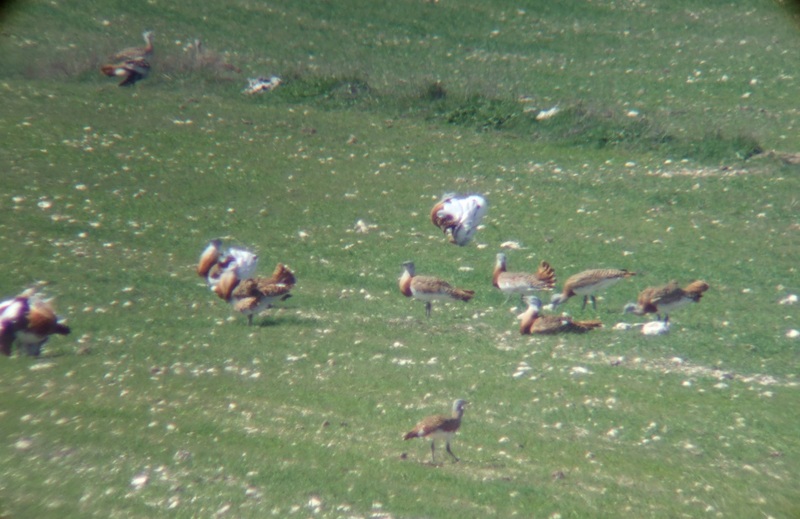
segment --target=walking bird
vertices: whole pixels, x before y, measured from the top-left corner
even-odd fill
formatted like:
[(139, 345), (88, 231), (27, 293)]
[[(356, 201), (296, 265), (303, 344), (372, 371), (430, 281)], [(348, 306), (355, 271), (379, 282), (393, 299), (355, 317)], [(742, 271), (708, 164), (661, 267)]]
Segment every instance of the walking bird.
[(536, 273), (532, 274), (520, 272), (507, 272), (507, 259), (505, 253), (497, 253), (493, 276), (493, 285), (508, 296), (506, 302), (509, 300), (512, 294), (531, 295), (538, 291), (551, 290), (554, 286), (556, 281), (555, 270), (546, 262), (542, 260)]
[(527, 310), (519, 316), (521, 321), (520, 328), (520, 334), (524, 335), (531, 334), (553, 334), (563, 332), (581, 333), (589, 331), (596, 328), (602, 327), (602, 323), (598, 320), (576, 321), (568, 316), (544, 315), (540, 315), (542, 304), (541, 300), (535, 296), (526, 296), (525, 300), (528, 305)]
[(467, 302), (473, 297), (475, 291), (452, 287), (449, 283), (438, 278), (430, 276), (416, 276), (414, 262), (408, 261), (403, 263), (404, 271), (399, 280), (399, 287), (401, 292), (404, 296), (413, 298), (425, 302), (426, 316), (430, 318), (432, 302), (436, 300), (459, 300)]
[(432, 463), (435, 463), (435, 445), (437, 440), (443, 440), (446, 446), (446, 450), (453, 458), (457, 463), (460, 459), (455, 456), (451, 450), (450, 441), (460, 427), (465, 406), (469, 403), (462, 399), (454, 400), (451, 416), (441, 415), (437, 415), (429, 416), (419, 421), (413, 429), (404, 435), (404, 440), (408, 440), (414, 438), (431, 438), (431, 451)]
[(674, 281), (659, 287), (648, 287), (640, 292), (636, 303), (629, 303), (623, 308), (623, 313), (633, 313), (637, 315), (645, 315), (649, 313), (655, 313), (659, 321), (664, 314), (664, 323), (669, 321), (669, 313), (691, 303), (699, 302), (704, 292), (710, 288), (706, 281), (697, 280), (692, 282), (683, 289)]
[(582, 311), (585, 308), (588, 300), (591, 300), (592, 306), (596, 311), (596, 303), (595, 294), (615, 284), (622, 279), (636, 275), (636, 273), (623, 269), (592, 269), (581, 272), (569, 277), (566, 281), (560, 294), (554, 294), (551, 300), (552, 307), (555, 307), (566, 302), (571, 297), (577, 295), (583, 295)]
[(448, 194), (432, 208), (430, 216), (433, 224), (438, 227), (447, 235), (450, 242), (462, 246), (466, 245), (473, 237), (477, 231), (479, 225), (488, 208), (487, 201), (481, 195), (458, 196), (454, 194)]
[(31, 357), (40, 355), (42, 347), (53, 334), (67, 335), (71, 331), (69, 327), (58, 320), (50, 301), (41, 299), (39, 295), (32, 291), (26, 291), (12, 299), (0, 303), (0, 353), (10, 357), (15, 340)]

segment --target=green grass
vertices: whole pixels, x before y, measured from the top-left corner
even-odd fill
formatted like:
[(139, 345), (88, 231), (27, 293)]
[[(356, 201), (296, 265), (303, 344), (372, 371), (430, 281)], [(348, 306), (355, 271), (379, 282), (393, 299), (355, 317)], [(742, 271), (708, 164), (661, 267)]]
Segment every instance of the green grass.
[[(18, 2), (4, 12), (0, 44), (1, 164), (0, 223), (3, 298), (41, 280), (74, 333), (50, 340), (41, 359), (0, 358), (0, 517), (9, 517), (599, 517), (797, 517), (800, 450), (796, 444), (799, 344), (785, 333), (798, 327), (796, 306), (777, 305), (779, 298), (798, 291), (798, 165), (798, 82), (787, 60), (797, 43), (797, 13), (767, 1), (555, 4), (535, 7), (508, 2), (352, 2), (158, 4)], [(506, 251), (512, 270), (531, 270), (544, 258), (554, 266), (560, 282), (585, 267), (620, 267), (640, 273), (605, 292), (596, 312), (606, 328), (578, 337), (521, 337), (513, 306), (489, 284), (495, 255), (504, 241), (518, 241), (523, 249)], [(260, 253), (262, 273), (283, 260), (300, 280), (291, 300), (248, 325), (207, 290), (192, 268), (207, 240), (219, 236)], [(671, 334), (655, 338), (611, 328), (624, 319), (620, 309), (645, 286), (704, 278), (712, 287), (699, 305), (676, 312)], [(466, 248), (451, 247), (427, 217), (432, 204), (447, 191), (484, 193), (491, 204), (483, 228)], [(458, 397), (471, 401), (453, 448), (462, 461), (431, 466), (429, 445), (401, 437), (422, 415), (445, 412)], [(477, 294), (469, 304), (436, 305), (428, 321), (422, 304), (402, 298), (395, 285), (405, 259)], [(144, 28), (157, 31), (153, 75), (128, 90), (96, 72), (105, 55), (136, 42)], [(240, 95), (248, 77), (275, 73), (286, 81), (273, 93), (252, 97)], [(217, 58), (201, 66), (182, 49), (198, 36)], [(595, 316), (573, 299), (563, 308), (576, 316)], [(358, 219), (374, 226), (366, 235), (353, 230)], [(536, 120), (537, 113), (558, 106), (555, 117)]]

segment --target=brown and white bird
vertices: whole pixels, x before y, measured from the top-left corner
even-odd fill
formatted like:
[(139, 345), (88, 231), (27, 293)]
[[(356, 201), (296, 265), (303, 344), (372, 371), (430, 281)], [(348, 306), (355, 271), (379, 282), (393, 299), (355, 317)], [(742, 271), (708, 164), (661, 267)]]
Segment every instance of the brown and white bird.
[(40, 355), (42, 347), (53, 334), (68, 335), (71, 331), (68, 326), (60, 322), (50, 302), (42, 299), (32, 291), (27, 291), (12, 299), (0, 303), (0, 353), (10, 356), (15, 341), (26, 350), (27, 355), (34, 356)]
[(429, 276), (416, 276), (414, 262), (408, 261), (403, 263), (404, 271), (399, 280), (399, 287), (401, 292), (404, 296), (413, 298), (425, 302), (426, 316), (430, 318), (432, 302), (436, 300), (459, 300), (467, 302), (473, 297), (474, 291), (454, 287), (445, 281), (435, 277)]
[(296, 282), (293, 272), (283, 264), (279, 263), (270, 278), (259, 277), (240, 279), (235, 270), (227, 270), (212, 289), (220, 298), (233, 305), (234, 309), (248, 317), (248, 325), (252, 325), (253, 315), (272, 307), (276, 302), (285, 300), (291, 297), (291, 291)]
[(232, 247), (223, 252), (221, 240), (215, 239), (210, 241), (201, 254), (196, 270), (200, 277), (204, 277), (212, 290), (224, 273), (230, 270), (234, 271), (239, 279), (244, 279), (254, 276), (258, 263), (258, 255), (242, 248)]
[(120, 62), (142, 58), (147, 59), (153, 55), (153, 49), (154, 31), (145, 31), (141, 34), (145, 42), (145, 47), (132, 47), (126, 48), (116, 53), (110, 57), (109, 61), (116, 62)]
[(703, 293), (711, 287), (703, 280), (695, 280), (682, 289), (675, 280), (665, 285), (658, 287), (648, 287), (640, 292), (636, 303), (629, 303), (623, 308), (623, 313), (633, 313), (637, 315), (656, 314), (659, 321), (664, 314), (664, 323), (669, 321), (669, 313), (691, 303), (697, 303), (702, 297)]
[(505, 253), (497, 253), (493, 276), (493, 285), (508, 296), (506, 302), (509, 300), (512, 294), (531, 295), (539, 291), (552, 290), (556, 281), (555, 271), (547, 262), (543, 261), (540, 264), (538, 269), (535, 274), (519, 272), (507, 272), (507, 259)]
[(560, 294), (554, 294), (551, 300), (551, 305), (555, 307), (566, 302), (571, 297), (577, 295), (583, 295), (582, 311), (585, 308), (588, 300), (591, 300), (592, 306), (596, 311), (596, 303), (595, 294), (606, 289), (615, 284), (622, 279), (636, 275), (636, 273), (623, 269), (590, 269), (571, 276), (567, 279)]
[(477, 231), (481, 221), (488, 208), (487, 200), (481, 195), (462, 196), (453, 194), (447, 194), (432, 208), (430, 216), (432, 223), (443, 231), (451, 243), (464, 246), (471, 240)]
[(136, 58), (108, 64), (101, 65), (101, 72), (107, 76), (112, 77), (119, 77), (123, 79), (117, 86), (130, 86), (147, 77), (150, 71), (150, 64), (148, 60), (144, 58)]
[(150, 71), (150, 60), (153, 54), (153, 45), (154, 33), (151, 31), (145, 31), (142, 35), (146, 44), (144, 47), (137, 47), (127, 48), (120, 51), (111, 56), (108, 63), (101, 66), (101, 72), (110, 77), (119, 77), (123, 78), (118, 86), (129, 86), (134, 84), (140, 80), (146, 78)]
[(527, 296), (524, 298), (528, 306), (527, 310), (519, 316), (521, 322), (520, 327), (520, 334), (524, 335), (533, 334), (552, 334), (565, 332), (572, 333), (581, 333), (589, 331), (596, 328), (602, 327), (602, 323), (598, 320), (576, 321), (568, 316), (546, 315), (541, 315), (542, 302), (537, 296)]
[(469, 403), (462, 399), (458, 399), (453, 403), (452, 416), (442, 415), (437, 415), (429, 416), (423, 419), (410, 431), (404, 435), (404, 440), (408, 440), (414, 438), (431, 438), (431, 449), (432, 463), (435, 463), (435, 445), (437, 440), (443, 440), (446, 446), (446, 450), (453, 458), (457, 463), (460, 459), (455, 456), (451, 450), (450, 441), (460, 427), (465, 407)]

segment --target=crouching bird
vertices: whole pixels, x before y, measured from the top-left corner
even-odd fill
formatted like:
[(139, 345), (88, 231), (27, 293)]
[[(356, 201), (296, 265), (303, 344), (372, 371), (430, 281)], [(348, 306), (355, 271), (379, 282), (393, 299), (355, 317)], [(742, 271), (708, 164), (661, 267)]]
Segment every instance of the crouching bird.
[(50, 336), (55, 334), (68, 335), (71, 331), (68, 326), (60, 322), (49, 300), (42, 300), (37, 294), (27, 291), (14, 298), (0, 303), (0, 351), (3, 355), (10, 356), (15, 341), (31, 356), (39, 356), (43, 345), (47, 342)]
[(431, 449), (432, 463), (435, 463), (435, 445), (437, 440), (443, 440), (446, 446), (446, 450), (453, 458), (457, 463), (460, 459), (455, 456), (451, 450), (450, 441), (460, 427), (464, 410), (468, 402), (462, 399), (454, 400), (451, 416), (441, 415), (435, 415), (426, 417), (419, 421), (415, 427), (404, 435), (404, 440), (408, 440), (414, 438), (431, 438)]
[(458, 196), (454, 194), (447, 194), (432, 208), (430, 216), (433, 224), (441, 229), (451, 243), (461, 246), (466, 245), (474, 236), (483, 217), (487, 211), (488, 205), (484, 197), (480, 195)]
[(219, 297), (232, 305), (234, 309), (248, 317), (248, 325), (252, 325), (253, 315), (272, 307), (276, 302), (285, 300), (291, 297), (290, 293), (296, 282), (293, 272), (283, 264), (279, 263), (276, 267), (271, 277), (257, 277), (240, 279), (235, 270), (226, 271), (212, 289)]
[(467, 302), (474, 296), (474, 291), (454, 287), (445, 281), (432, 276), (416, 276), (414, 262), (408, 261), (403, 263), (404, 271), (399, 280), (399, 286), (401, 293), (405, 296), (420, 300), (425, 302), (426, 316), (430, 318), (432, 302), (436, 300), (459, 300)]
[(528, 296), (524, 298), (528, 306), (527, 310), (519, 316), (521, 322), (520, 327), (520, 334), (524, 335), (531, 334), (552, 334), (564, 332), (579, 333), (587, 332), (593, 329), (602, 327), (602, 323), (598, 320), (576, 321), (568, 316), (544, 315), (540, 315), (542, 304), (541, 300), (535, 296)]
[(665, 285), (658, 287), (648, 287), (640, 292), (636, 303), (629, 303), (623, 308), (623, 313), (633, 313), (637, 315), (656, 314), (659, 321), (664, 314), (664, 322), (669, 322), (669, 313), (691, 303), (699, 302), (704, 292), (710, 288), (706, 282), (701, 280), (695, 280), (682, 289), (675, 280)]

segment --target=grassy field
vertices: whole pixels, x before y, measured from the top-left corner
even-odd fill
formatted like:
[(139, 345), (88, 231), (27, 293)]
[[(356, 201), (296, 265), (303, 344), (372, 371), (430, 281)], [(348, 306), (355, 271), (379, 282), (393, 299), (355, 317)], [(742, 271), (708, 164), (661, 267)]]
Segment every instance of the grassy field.
[[(494, 517), (799, 517), (800, 355), (798, 306), (777, 303), (798, 290), (800, 163), (800, 82), (796, 74), (799, 14), (779, 2), (621, 1), (545, 4), (503, 1), (291, 2), (47, 2), (30, 0), (4, 7), (0, 37), (1, 165), (0, 224), (3, 300), (40, 281), (74, 332), (49, 341), (41, 358), (0, 358), (0, 517), (320, 517), (340, 518)], [(560, 282), (587, 267), (627, 268), (640, 274), (605, 292), (595, 311), (572, 299), (562, 308), (576, 317), (600, 317), (605, 328), (582, 336), (522, 337), (515, 317), (523, 309), (490, 286), (494, 258), (503, 249), (512, 270), (533, 270), (541, 259), (553, 264)], [(280, 260), (299, 277), (293, 297), (251, 325), (208, 291), (193, 266), (209, 239), (216, 238), (257, 251), (264, 275)], [(617, 322), (645, 322), (620, 311), (641, 289), (673, 280), (705, 279), (712, 287), (699, 304), (674, 313), (671, 334), (654, 338), (612, 328)], [(443, 193), (482, 192), (491, 207), (474, 241), (464, 248), (449, 245), (427, 213)], [(431, 464), (428, 444), (401, 438), (424, 415), (447, 412), (456, 397), (471, 402), (452, 448), (462, 461)], [(396, 285), (404, 261), (477, 293), (469, 304), (435, 305), (429, 320), (421, 303), (403, 298)], [(143, 29), (157, 32), (151, 76), (128, 89), (99, 74), (98, 67), (111, 52), (138, 43)], [(247, 77), (282, 76), (282, 86), (264, 95), (244, 96)], [(208, 53), (198, 59), (189, 47), (200, 37)], [(509, 240), (522, 248), (500, 249)]]

